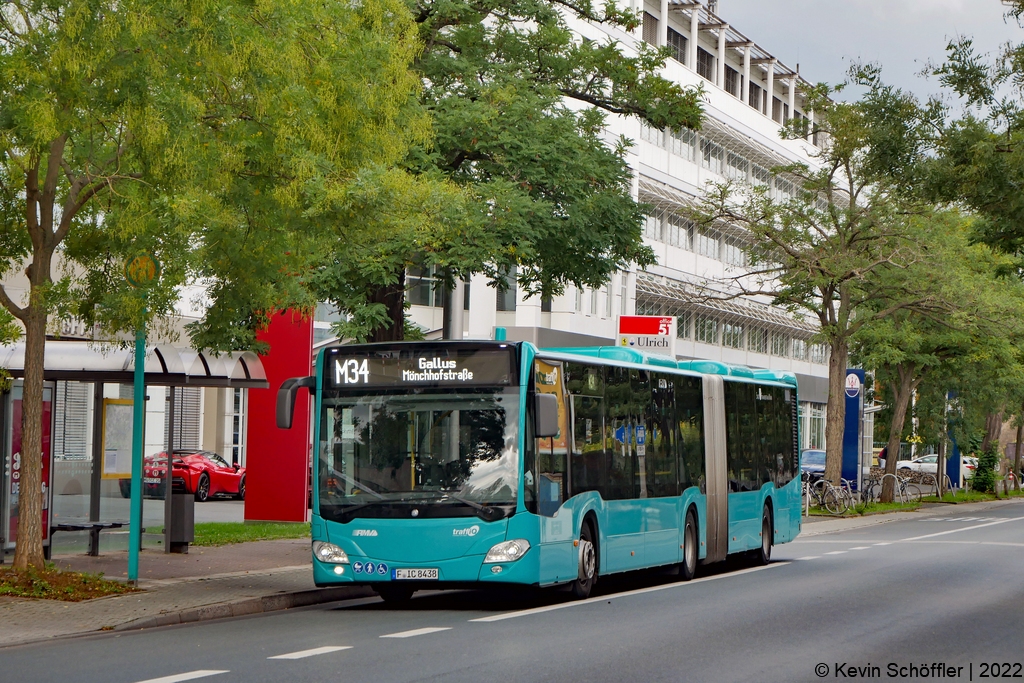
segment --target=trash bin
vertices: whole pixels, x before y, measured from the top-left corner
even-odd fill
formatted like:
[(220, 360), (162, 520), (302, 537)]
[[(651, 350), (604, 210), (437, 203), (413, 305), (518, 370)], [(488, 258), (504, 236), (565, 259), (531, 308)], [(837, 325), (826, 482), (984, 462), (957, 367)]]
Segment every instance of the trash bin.
[(188, 554), (188, 544), (194, 541), (194, 512), (195, 500), (193, 495), (185, 493), (172, 493), (171, 508), (170, 539), (170, 552), (175, 553)]

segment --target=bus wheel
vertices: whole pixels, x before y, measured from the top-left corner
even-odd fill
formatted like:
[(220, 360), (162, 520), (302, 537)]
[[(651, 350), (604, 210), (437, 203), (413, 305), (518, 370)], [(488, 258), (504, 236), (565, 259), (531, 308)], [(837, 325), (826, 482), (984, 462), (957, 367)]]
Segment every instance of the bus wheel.
[(687, 512), (684, 530), (683, 562), (679, 566), (679, 577), (684, 581), (689, 581), (694, 577), (697, 564), (697, 527), (693, 512), (691, 510)]
[(572, 583), (572, 591), (574, 596), (581, 599), (585, 599), (589, 596), (597, 577), (597, 560), (596, 549), (593, 539), (593, 532), (590, 524), (585, 522), (581, 530), (578, 548), (578, 578)]
[(408, 602), (415, 591), (410, 587), (385, 584), (386, 585), (376, 586), (375, 590), (385, 603), (392, 604), (400, 604)]
[(757, 565), (767, 565), (770, 561), (773, 542), (773, 527), (771, 511), (767, 505), (763, 509), (761, 539), (761, 545), (759, 550), (753, 552), (756, 554), (754, 558)]

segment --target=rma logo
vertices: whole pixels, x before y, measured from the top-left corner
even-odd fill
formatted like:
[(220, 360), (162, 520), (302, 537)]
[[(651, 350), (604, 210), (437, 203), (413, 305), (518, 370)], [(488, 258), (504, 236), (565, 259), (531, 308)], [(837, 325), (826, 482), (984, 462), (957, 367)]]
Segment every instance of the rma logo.
[(357, 529), (353, 531), (353, 536), (372, 537), (378, 536), (377, 530), (373, 529)]

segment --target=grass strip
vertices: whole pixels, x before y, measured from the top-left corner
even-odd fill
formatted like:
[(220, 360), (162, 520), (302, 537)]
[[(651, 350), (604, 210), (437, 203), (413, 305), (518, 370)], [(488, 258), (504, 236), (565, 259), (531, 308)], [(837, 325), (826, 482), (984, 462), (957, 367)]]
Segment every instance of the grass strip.
[(46, 569), (40, 570), (31, 568), (21, 572), (8, 568), (0, 568), (0, 596), (8, 596), (47, 599), (75, 602), (112, 595), (134, 592), (136, 589), (125, 583), (102, 578), (102, 574), (92, 574), (57, 570), (53, 564), (48, 564)]
[[(192, 546), (216, 546), (266, 540), (306, 538), (310, 538), (310, 525), (306, 523), (280, 523), (206, 522), (194, 524), (195, 537)], [(163, 534), (163, 527), (146, 527), (147, 534)]]

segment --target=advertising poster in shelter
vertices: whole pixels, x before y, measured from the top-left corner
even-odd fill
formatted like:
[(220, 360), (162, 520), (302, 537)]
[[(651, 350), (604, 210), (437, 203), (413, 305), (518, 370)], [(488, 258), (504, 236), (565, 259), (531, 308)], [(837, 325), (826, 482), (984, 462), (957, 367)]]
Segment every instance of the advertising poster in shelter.
[[(21, 484), (23, 415), (22, 404), (22, 387), (16, 386), (12, 388), (11, 415), (12, 436), (9, 486), (8, 497), (9, 505), (7, 543), (12, 544), (16, 542), (19, 517), (19, 505), (22, 492)], [(44, 390), (42, 442), (42, 491), (43, 495), (42, 526), (44, 542), (48, 539), (50, 506), (50, 480), (52, 452), (52, 390), (47, 386)]]

